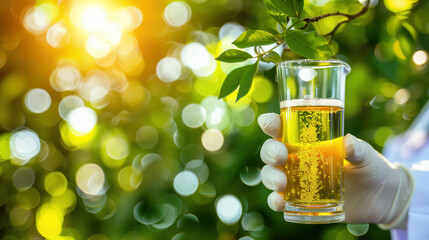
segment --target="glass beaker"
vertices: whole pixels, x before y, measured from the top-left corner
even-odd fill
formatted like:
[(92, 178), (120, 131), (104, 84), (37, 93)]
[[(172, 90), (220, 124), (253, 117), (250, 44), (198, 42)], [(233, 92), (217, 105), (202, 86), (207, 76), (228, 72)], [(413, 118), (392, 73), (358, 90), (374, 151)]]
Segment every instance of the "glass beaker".
[(342, 138), (344, 134), (344, 115), (345, 81), (346, 76), (350, 71), (349, 65), (339, 60), (327, 60), (323, 61), (305, 59), (278, 63), (277, 76), (279, 86), (282, 127), (282, 141), (288, 148), (288, 159), (283, 169), (287, 177), (287, 187), (284, 193), (285, 206), (284, 211), (284, 219), (289, 222), (306, 223), (330, 223), (343, 221), (345, 217), (344, 210), (344, 186)]

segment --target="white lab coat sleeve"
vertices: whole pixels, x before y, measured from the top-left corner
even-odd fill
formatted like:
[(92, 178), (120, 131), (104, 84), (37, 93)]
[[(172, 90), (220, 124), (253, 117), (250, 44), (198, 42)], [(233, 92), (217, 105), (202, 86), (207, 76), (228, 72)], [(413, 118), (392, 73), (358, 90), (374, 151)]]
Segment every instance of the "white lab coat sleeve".
[(415, 184), (415, 188), (413, 198), (410, 205), (408, 213), (408, 219), (407, 230), (392, 229), (391, 232), (392, 240), (418, 240), (429, 239), (429, 160), (424, 160), (413, 164), (410, 168), (413, 175)]
[(429, 239), (429, 160), (424, 160), (419, 162), (412, 165), (411, 168), (415, 181), (415, 189), (414, 196), (411, 203), (409, 210), (408, 217), (408, 225), (407, 230), (408, 240), (412, 240)]

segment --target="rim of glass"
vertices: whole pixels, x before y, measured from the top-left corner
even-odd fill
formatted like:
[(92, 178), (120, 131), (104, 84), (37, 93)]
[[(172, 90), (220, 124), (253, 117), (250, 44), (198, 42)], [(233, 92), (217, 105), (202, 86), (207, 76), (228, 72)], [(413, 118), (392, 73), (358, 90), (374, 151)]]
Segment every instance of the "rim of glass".
[[(279, 67), (282, 66), (282, 67), (299, 68), (311, 67), (314, 68), (330, 68), (343, 66), (346, 68), (347, 72), (350, 72), (351, 68), (347, 63), (338, 59), (321, 60), (305, 59), (299, 59), (297, 60), (290, 60), (279, 62)], [(328, 63), (329, 65), (320, 66), (318, 65), (311, 65), (311, 63)], [(310, 64), (308, 65), (303, 65), (305, 64)]]

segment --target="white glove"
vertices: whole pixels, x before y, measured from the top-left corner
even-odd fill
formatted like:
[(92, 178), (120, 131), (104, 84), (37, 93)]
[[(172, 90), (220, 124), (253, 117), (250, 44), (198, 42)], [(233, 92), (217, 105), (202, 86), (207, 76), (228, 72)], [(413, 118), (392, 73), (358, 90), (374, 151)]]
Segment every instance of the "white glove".
[[(401, 165), (395, 165), (391, 163), (382, 155), (375, 150), (367, 143), (349, 134), (343, 138), (344, 158), (349, 162), (344, 165), (345, 183), (345, 222), (350, 223), (379, 223), (381, 228), (387, 229), (392, 228), (397, 228), (406, 229), (407, 225), (407, 215), (414, 189), (414, 180), (409, 170)], [(288, 151), (286, 147), (281, 141), (281, 124), (280, 115), (273, 113), (262, 114), (258, 119), (258, 122), (263, 131), (276, 139), (268, 139), (263, 145), (260, 152), (262, 161), (266, 164), (261, 171), (261, 178), (264, 185), (269, 189), (274, 191), (268, 196), (268, 205), (275, 211), (283, 211), (284, 207), (284, 203), (283, 192), (286, 188), (287, 182), (285, 173), (278, 167), (284, 165), (287, 159)]]

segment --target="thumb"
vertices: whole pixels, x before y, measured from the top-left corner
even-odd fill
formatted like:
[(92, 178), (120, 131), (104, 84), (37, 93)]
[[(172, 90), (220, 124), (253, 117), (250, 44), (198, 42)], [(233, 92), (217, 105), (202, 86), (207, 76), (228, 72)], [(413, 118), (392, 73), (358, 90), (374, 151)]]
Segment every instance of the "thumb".
[(372, 161), (377, 156), (376, 151), (371, 145), (366, 142), (362, 140), (357, 138), (351, 134), (347, 134), (343, 139), (344, 150), (343, 154), (345, 159), (351, 163), (353, 165), (366, 165)]

